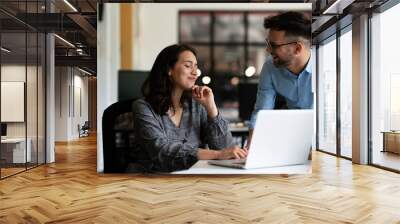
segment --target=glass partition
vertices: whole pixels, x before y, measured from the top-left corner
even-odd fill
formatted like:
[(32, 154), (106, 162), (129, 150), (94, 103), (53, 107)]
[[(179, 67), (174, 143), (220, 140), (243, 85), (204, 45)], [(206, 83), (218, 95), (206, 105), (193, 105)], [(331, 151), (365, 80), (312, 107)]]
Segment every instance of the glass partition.
[(1, 100), (1, 120), (2, 124), (6, 125), (6, 133), (2, 134), (1, 147), (1, 176), (6, 177), (19, 172), (26, 170), (26, 162), (30, 162), (31, 152), (29, 147), (31, 142), (26, 140), (27, 127), (26, 118), (26, 107), (27, 67), (26, 62), (27, 58), (26, 37), (26, 32), (1, 32), (1, 46), (3, 50), (1, 50)]
[(38, 82), (38, 65), (37, 67), (38, 59), (38, 51), (37, 47), (38, 37), (37, 33), (30, 30), (27, 34), (27, 53), (28, 51), (27, 60), (27, 97), (26, 101), (27, 107), (26, 106), (27, 114), (27, 136), (28, 148), (27, 148), (30, 152), (28, 155), (27, 167), (29, 168), (33, 167), (37, 165), (37, 155), (38, 143), (37, 139), (38, 115), (38, 104), (37, 100), (38, 96), (38, 90), (37, 86)]
[(14, 10), (15, 13), (6, 14), (0, 11), (0, 37), (1, 55), (0, 59), (1, 103), (0, 109), (1, 113), (1, 135), (2, 137), (0, 147), (0, 178), (4, 178), (17, 173), (27, 170), (45, 162), (45, 66), (46, 55), (45, 48), (46, 42), (45, 35), (35, 28), (16, 18), (26, 18), (27, 13), (43, 13), (45, 10), (44, 6), (45, 1), (1, 1), (0, 8), (8, 10)]

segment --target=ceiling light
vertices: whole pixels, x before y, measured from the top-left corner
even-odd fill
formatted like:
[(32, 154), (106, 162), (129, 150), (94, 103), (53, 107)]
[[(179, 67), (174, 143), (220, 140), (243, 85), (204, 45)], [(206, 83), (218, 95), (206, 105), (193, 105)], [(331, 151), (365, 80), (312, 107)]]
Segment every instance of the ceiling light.
[(356, 0), (335, 0), (327, 9), (326, 8), (322, 14), (326, 15), (327, 14), (339, 14), (343, 13), (343, 9), (344, 9), (354, 2)]
[(199, 69), (197, 69), (197, 76), (200, 76), (201, 74), (201, 70)]
[(248, 77), (250, 77), (254, 75), (256, 71), (256, 70), (254, 66), (250, 66), (246, 69), (245, 74), (245, 76)]
[(90, 76), (92, 76), (92, 74), (87, 71), (82, 69), (78, 67), (78, 71), (79, 70), (84, 73)]
[(204, 76), (202, 79), (203, 84), (207, 85), (210, 84), (211, 80), (212, 79), (208, 76)]
[(75, 48), (75, 45), (74, 45), (70, 42), (60, 36), (56, 34), (53, 35), (68, 45), (74, 48)]
[(233, 77), (230, 81), (231, 85), (235, 86), (239, 84), (240, 81), (238, 77)]
[(1, 47), (1, 51), (3, 51), (7, 53), (10, 53), (12, 51), (4, 47)]
[(64, 0), (64, 1), (73, 11), (78, 12), (78, 10), (69, 2), (67, 1), (69, 0)]

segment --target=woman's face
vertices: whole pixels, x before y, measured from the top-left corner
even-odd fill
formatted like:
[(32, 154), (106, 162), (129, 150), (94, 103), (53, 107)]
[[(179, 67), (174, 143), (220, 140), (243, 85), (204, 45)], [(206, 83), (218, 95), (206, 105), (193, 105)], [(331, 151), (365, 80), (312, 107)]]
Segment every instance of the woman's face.
[(190, 51), (185, 51), (181, 53), (180, 54), (178, 60), (175, 64), (173, 68), (169, 70), (169, 76), (172, 82), (174, 87), (177, 87), (183, 90), (190, 90), (194, 85), (198, 77), (197, 72), (197, 61), (195, 55)]

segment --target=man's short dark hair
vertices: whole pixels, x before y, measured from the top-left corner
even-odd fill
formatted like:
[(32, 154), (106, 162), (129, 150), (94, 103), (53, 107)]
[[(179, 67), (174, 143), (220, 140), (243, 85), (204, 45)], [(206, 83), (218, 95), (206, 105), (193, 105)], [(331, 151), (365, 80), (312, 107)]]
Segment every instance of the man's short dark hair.
[(305, 16), (304, 13), (298, 12), (286, 12), (275, 16), (269, 17), (264, 19), (264, 25), (265, 29), (270, 29), (280, 31), (285, 31), (285, 35), (288, 36), (302, 37), (310, 41), (311, 39), (311, 23), (310, 19)]

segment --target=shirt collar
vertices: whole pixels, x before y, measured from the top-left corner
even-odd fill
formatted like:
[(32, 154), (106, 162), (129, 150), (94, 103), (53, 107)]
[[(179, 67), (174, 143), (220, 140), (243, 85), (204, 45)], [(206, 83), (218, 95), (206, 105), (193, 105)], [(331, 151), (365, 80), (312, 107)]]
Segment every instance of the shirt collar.
[(289, 76), (297, 78), (304, 73), (310, 74), (311, 76), (312, 72), (312, 57), (310, 54), (310, 57), (305, 68), (298, 74), (300, 75), (296, 75), (291, 72), (291, 71), (286, 68), (284, 69), (288, 72), (287, 73)]
[(310, 74), (312, 74), (312, 57), (310, 53), (310, 57), (307, 63), (307, 65), (305, 69), (303, 70), (309, 73)]

